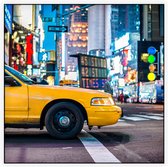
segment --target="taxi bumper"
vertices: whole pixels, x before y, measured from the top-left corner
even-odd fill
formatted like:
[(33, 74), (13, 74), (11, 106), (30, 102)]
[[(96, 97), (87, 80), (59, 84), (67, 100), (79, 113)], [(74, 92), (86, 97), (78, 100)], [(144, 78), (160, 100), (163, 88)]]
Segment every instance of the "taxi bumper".
[(91, 107), (87, 109), (88, 117), (88, 125), (91, 126), (101, 126), (112, 125), (118, 122), (118, 121), (123, 115), (123, 111), (120, 107), (116, 106), (91, 106)]

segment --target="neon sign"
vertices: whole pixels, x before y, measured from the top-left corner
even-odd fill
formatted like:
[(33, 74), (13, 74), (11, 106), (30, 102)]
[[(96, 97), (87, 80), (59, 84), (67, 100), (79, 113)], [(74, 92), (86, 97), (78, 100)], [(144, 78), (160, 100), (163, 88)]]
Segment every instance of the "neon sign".
[(27, 65), (32, 65), (33, 63), (33, 35), (32, 34), (27, 36), (26, 37), (26, 46), (27, 60)]
[(32, 65), (27, 65), (27, 75), (32, 75)]

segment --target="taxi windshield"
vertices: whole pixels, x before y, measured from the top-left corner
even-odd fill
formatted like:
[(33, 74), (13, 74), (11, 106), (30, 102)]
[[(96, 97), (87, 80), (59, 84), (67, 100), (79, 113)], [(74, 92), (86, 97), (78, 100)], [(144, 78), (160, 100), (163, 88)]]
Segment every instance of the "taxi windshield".
[(5, 66), (6, 71), (7, 70), (12, 74), (23, 82), (31, 85), (32, 84), (34, 84), (34, 81), (28, 77), (21, 73), (8, 66)]

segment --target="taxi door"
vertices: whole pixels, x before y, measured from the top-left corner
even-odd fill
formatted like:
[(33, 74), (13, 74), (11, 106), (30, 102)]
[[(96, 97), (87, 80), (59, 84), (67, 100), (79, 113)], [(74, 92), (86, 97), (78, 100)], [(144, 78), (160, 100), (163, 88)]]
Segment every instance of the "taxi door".
[(19, 83), (16, 79), (6, 73), (5, 74), (4, 80), (5, 80), (4, 84), (5, 88), (4, 92), (5, 98), (5, 123), (8, 124), (8, 123), (11, 124), (24, 123), (27, 121), (28, 117), (28, 89), (27, 85)]

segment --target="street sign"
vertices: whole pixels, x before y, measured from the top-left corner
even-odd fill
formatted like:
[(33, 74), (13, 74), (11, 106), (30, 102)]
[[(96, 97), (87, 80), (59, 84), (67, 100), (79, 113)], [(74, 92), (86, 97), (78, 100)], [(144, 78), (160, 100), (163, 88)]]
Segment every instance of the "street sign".
[(43, 17), (42, 20), (44, 22), (52, 22), (53, 20), (53, 18), (51, 17)]
[(48, 31), (51, 32), (68, 32), (68, 26), (48, 26)]

